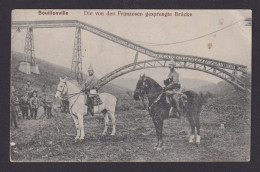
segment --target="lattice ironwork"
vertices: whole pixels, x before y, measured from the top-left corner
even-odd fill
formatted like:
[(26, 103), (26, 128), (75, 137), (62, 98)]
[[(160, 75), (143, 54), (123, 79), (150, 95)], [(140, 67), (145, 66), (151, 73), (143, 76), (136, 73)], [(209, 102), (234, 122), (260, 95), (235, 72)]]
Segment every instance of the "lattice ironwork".
[[(108, 74), (99, 80), (95, 85), (99, 88), (101, 87), (110, 81), (124, 74), (137, 70), (148, 68), (162, 67), (166, 67), (169, 60), (173, 59), (176, 63), (176, 68), (183, 68), (201, 71), (207, 73), (211, 74), (220, 78), (232, 84), (242, 90), (246, 90), (245, 85), (237, 76), (239, 71), (243, 74), (247, 74), (247, 66), (216, 60), (195, 56), (169, 53), (165, 53), (157, 52), (137, 44), (113, 34), (83, 22), (76, 20), (53, 20), (51, 21), (16, 21), (12, 22), (12, 28), (15, 29), (19, 28), (22, 29), (30, 27), (37, 28), (48, 28), (71, 27), (75, 27), (77, 28), (73, 54), (73, 71), (76, 71), (79, 80), (81, 80), (82, 70), (82, 63), (81, 48), (80, 46), (81, 42), (80, 35), (80, 29), (83, 29), (104, 38), (126, 47), (135, 50), (137, 53), (135, 62), (131, 64), (122, 67)], [(138, 53), (141, 53), (156, 59), (139, 62), (137, 62)]]
[(246, 66), (233, 63), (224, 62), (222, 61), (205, 58), (196, 56), (166, 53), (157, 52), (147, 48), (120, 37), (91, 25), (77, 20), (62, 20), (50, 21), (46, 20), (48, 21), (16, 21), (12, 22), (12, 27), (13, 29), (22, 28), (26, 28), (30, 26), (36, 28), (47, 28), (70, 27), (79, 27), (90, 32), (99, 36), (136, 51), (147, 55), (153, 58), (165, 60), (173, 59), (177, 61), (185, 61), (195, 63), (199, 63), (213, 66), (225, 69), (234, 70), (240, 71), (245, 73), (247, 72), (247, 68)]
[(31, 64), (32, 66), (36, 64), (35, 55), (34, 45), (33, 28), (30, 27), (27, 29), (25, 41), (24, 52), (23, 58), (24, 62), (27, 62)]
[[(115, 79), (127, 73), (131, 72), (148, 68), (168, 67), (169, 65), (169, 60), (145, 60), (147, 61), (142, 61), (126, 65), (122, 67), (117, 69), (101, 78), (95, 83), (92, 85), (99, 89), (106, 84), (114, 79)], [(177, 68), (181, 68), (195, 70), (204, 72), (218, 77), (230, 83), (239, 89), (245, 91), (246, 87), (244, 83), (235, 75), (233, 75), (229, 72), (220, 68), (204, 64), (198, 64), (196, 63), (176, 61), (175, 66)]]
[(71, 70), (71, 74), (75, 76), (77, 81), (81, 83), (83, 81), (82, 64), (82, 59), (81, 42), (81, 28), (77, 27), (76, 28), (75, 37), (73, 53), (72, 59)]

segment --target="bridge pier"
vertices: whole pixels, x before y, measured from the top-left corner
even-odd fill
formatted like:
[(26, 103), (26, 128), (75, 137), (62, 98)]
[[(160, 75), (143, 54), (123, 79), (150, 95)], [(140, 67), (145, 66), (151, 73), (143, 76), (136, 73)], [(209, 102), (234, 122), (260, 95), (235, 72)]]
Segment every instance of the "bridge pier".
[(81, 29), (80, 27), (76, 27), (75, 38), (73, 51), (72, 62), (71, 68), (71, 72), (79, 83), (83, 82), (82, 64), (82, 59), (81, 42)]
[(23, 60), (20, 64), (18, 70), (24, 73), (29, 74), (33, 73), (38, 74), (40, 74), (39, 68), (37, 62), (36, 64), (35, 55), (34, 45), (33, 28), (31, 27), (30, 26), (27, 30), (25, 42), (24, 53)]

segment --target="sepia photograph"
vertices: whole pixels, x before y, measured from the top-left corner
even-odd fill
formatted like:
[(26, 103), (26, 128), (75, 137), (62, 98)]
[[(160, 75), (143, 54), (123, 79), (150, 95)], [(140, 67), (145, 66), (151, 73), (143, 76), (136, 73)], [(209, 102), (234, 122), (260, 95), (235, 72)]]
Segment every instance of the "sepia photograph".
[(251, 158), (251, 89), (252, 67), (252, 10), (185, 10), (107, 9), (13, 9), (11, 19), (11, 37), (10, 102), (10, 162), (17, 162), (249, 162)]

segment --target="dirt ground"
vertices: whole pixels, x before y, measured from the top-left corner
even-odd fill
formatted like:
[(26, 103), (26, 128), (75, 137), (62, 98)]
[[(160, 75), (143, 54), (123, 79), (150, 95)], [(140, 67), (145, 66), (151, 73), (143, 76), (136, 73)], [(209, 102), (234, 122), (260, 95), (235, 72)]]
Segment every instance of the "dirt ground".
[[(11, 142), (15, 142), (15, 146), (11, 146), (10, 151), (12, 161), (42, 161), (46, 162), (57, 161), (143, 161), (172, 161), (176, 162), (191, 161), (208, 161), (212, 162), (221, 161), (250, 161), (250, 114), (244, 114), (243, 117), (227, 114), (224, 112), (216, 112), (209, 106), (204, 106), (201, 116), (201, 145), (188, 144), (189, 130), (189, 125), (186, 118), (182, 126), (179, 119), (171, 119), (165, 120), (164, 127), (164, 145), (162, 151), (157, 151), (153, 149), (156, 142), (155, 130), (151, 119), (147, 112), (142, 110), (117, 111), (117, 131), (115, 136), (109, 136), (112, 127), (110, 123), (107, 137), (102, 135), (104, 125), (103, 118), (100, 114), (93, 117), (88, 116), (84, 118), (85, 128), (85, 137), (84, 141), (75, 143), (74, 138), (76, 131), (73, 121), (70, 115), (56, 111), (53, 118), (49, 119), (45, 117), (41, 108), (39, 110), (39, 115), (37, 120), (27, 120), (19, 118), (19, 129), (11, 129)], [(221, 123), (225, 123), (225, 129), (219, 129)]]

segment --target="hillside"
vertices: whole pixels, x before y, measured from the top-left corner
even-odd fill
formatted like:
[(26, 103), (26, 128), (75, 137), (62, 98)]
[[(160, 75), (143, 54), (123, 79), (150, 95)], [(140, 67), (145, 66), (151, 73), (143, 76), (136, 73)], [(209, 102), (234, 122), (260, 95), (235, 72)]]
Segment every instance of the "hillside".
[[(205, 92), (212, 91), (217, 84), (207, 81), (200, 79), (185, 78), (181, 78), (180, 81), (183, 88), (187, 90), (192, 90), (198, 92)], [(136, 86), (136, 84), (139, 78), (133, 79), (135, 78), (125, 78), (121, 77), (112, 81), (112, 83), (131, 90), (134, 90)]]
[[(11, 74), (12, 78), (11, 82), (15, 85), (16, 88), (21, 89), (28, 82), (26, 81), (30, 81), (34, 87), (38, 90), (41, 90), (44, 84), (49, 92), (55, 92), (60, 77), (62, 77), (69, 76), (70, 72), (70, 69), (50, 63), (41, 59), (36, 59), (37, 63), (38, 63), (40, 72), (42, 74), (38, 75), (34, 74), (28, 75), (21, 72), (18, 69), (19, 64), (22, 60), (22, 53), (12, 52), (11, 69)], [(114, 95), (118, 98), (120, 97), (124, 97), (128, 96), (127, 92), (129, 92), (129, 90), (125, 88), (112, 84), (108, 84), (103, 87), (102, 87), (100, 91), (102, 92), (106, 92)]]

